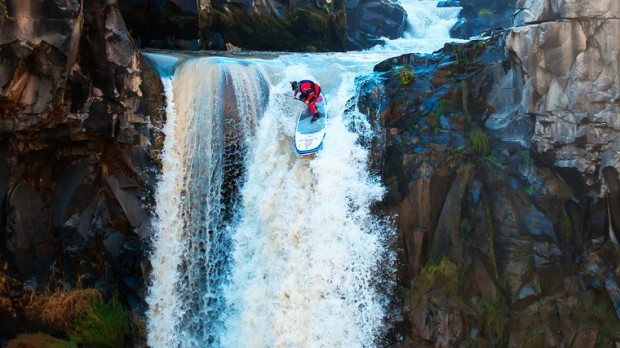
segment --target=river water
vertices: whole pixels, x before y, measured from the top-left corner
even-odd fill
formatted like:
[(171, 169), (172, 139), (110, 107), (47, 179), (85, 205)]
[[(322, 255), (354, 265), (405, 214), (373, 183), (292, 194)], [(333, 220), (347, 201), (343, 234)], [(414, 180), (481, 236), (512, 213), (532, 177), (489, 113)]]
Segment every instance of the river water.
[[(157, 212), (152, 253), (152, 282), (148, 296), (148, 344), (153, 347), (381, 347), (383, 334), (389, 329), (391, 287), (394, 282), (394, 253), (388, 246), (396, 231), (389, 218), (372, 213), (372, 204), (381, 200), (386, 190), (379, 178), (369, 170), (370, 151), (362, 140), (373, 136), (369, 121), (374, 115), (365, 115), (357, 109), (357, 92), (362, 84), (375, 77), (372, 72), (374, 65), (384, 59), (406, 53), (431, 53), (450, 40), (448, 30), (457, 20), (459, 8), (436, 8), (438, 1), (402, 0), (409, 17), (409, 27), (404, 37), (366, 51), (339, 53), (241, 53), (234, 55), (215, 52), (199, 53), (145, 53), (161, 75), (167, 99), (164, 149), (162, 157), (163, 170), (156, 192)], [(320, 83), (327, 100), (328, 128), (323, 150), (313, 157), (298, 157), (292, 149), (296, 115), (306, 106), (291, 99), (290, 80), (312, 79)]]

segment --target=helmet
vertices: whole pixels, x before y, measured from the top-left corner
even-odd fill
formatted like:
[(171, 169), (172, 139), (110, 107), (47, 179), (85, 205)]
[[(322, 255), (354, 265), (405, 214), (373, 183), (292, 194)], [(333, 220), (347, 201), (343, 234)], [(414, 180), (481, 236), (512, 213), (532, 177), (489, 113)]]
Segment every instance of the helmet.
[(298, 88), (298, 82), (296, 81), (290, 81), (290, 83), (293, 91), (294, 90)]

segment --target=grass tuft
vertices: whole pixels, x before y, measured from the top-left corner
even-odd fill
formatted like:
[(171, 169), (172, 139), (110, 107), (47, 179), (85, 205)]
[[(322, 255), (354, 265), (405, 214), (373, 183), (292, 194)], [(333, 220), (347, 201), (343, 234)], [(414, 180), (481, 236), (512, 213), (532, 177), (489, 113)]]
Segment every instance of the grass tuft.
[(473, 152), (481, 156), (487, 156), (490, 152), (490, 144), (489, 139), (486, 133), (479, 129), (477, 129), (470, 132), (469, 137), (470, 145)]
[(426, 264), (415, 281), (416, 288), (417, 292), (423, 294), (433, 288), (441, 288), (452, 294), (456, 294), (460, 277), (459, 267), (454, 263), (445, 255), (439, 262), (435, 263), (430, 262)]
[(97, 289), (83, 289), (82, 290), (60, 291), (48, 294), (33, 295), (32, 299), (25, 309), (26, 316), (50, 324), (61, 327), (66, 330), (70, 329), (75, 319), (83, 313), (91, 309), (93, 301), (101, 301), (101, 295)]

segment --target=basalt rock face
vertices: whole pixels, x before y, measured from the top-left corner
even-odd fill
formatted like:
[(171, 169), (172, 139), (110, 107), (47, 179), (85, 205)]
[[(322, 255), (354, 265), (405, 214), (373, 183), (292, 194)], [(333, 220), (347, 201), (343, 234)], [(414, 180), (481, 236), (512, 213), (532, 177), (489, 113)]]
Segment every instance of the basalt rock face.
[(405, 28), (406, 14), (400, 5), (387, 0), (363, 0), (359, 1), (325, 0), (314, 1), (300, 0), (291, 2), (279, 0), (255, 0), (233, 1), (211, 0), (189, 1), (184, 0), (156, 1), (134, 0), (119, 5), (133, 35), (146, 47), (174, 49), (233, 49), (237, 47), (244, 49), (282, 51), (340, 51), (370, 47), (379, 43), (381, 37), (399, 38)]
[[(36, 290), (61, 286), (99, 287), (109, 296), (116, 292), (130, 308), (139, 309), (144, 290), (145, 260), (143, 238), (148, 228), (151, 188), (158, 169), (155, 160), (161, 142), (157, 128), (163, 123), (161, 81), (145, 62), (128, 33), (114, 1), (7, 1), (0, 2), (0, 260), (3, 279), (12, 279), (11, 288), (0, 286), (0, 302), (5, 304), (20, 295), (16, 284), (23, 283)], [(2, 335), (13, 334), (0, 329)]]
[(585, 2), (577, 1), (556, 1), (537, 3), (535, 8), (526, 6), (530, 3), (525, 1), (522, 9), (515, 17), (515, 23), (520, 24), (533, 20), (540, 23), (525, 25), (514, 29), (508, 37), (507, 45), (509, 52), (519, 64), (525, 82), (520, 91), (520, 102), (512, 113), (503, 113), (493, 116), (498, 122), (510, 118), (520, 119), (519, 115), (534, 115), (534, 133), (531, 141), (536, 152), (558, 167), (577, 172), (589, 186), (602, 179), (601, 170), (606, 167), (620, 168), (620, 162), (618, 157), (620, 122), (618, 115), (620, 111), (620, 4), (616, 1)]
[[(385, 151), (377, 151), (375, 162), (383, 163), (383, 177), (388, 189), (383, 208), (396, 216), (402, 265), (399, 271), (404, 319), (393, 345), (426, 347), (473, 346), (590, 346), (620, 342), (620, 304), (618, 290), (620, 254), (617, 243), (620, 188), (617, 135), (619, 66), (618, 20), (614, 14), (607, 18), (561, 18), (556, 21), (536, 22), (495, 34), (491, 39), (447, 46), (432, 56), (406, 55), (383, 62), (374, 69), (384, 80), (386, 103), (370, 103), (372, 93), (360, 98), (371, 111), (380, 115), (377, 125), (384, 129)], [(588, 13), (598, 13), (597, 7), (570, 1), (571, 7), (557, 3), (552, 8), (580, 9)], [(614, 10), (617, 4), (608, 1), (607, 8)]]
[(203, 15), (202, 19), (211, 17), (206, 22), (201, 20), (201, 35), (208, 38), (213, 36), (213, 32), (221, 34), (225, 41), (245, 49), (287, 51), (343, 51), (345, 42), (344, 32), (345, 18), (345, 6), (343, 1), (339, 0), (335, 1), (321, 0), (317, 1), (299, 0), (290, 2), (286, 1), (256, 1), (250, 0), (235, 2), (216, 0), (200, 0), (201, 12), (206, 11), (211, 15)]

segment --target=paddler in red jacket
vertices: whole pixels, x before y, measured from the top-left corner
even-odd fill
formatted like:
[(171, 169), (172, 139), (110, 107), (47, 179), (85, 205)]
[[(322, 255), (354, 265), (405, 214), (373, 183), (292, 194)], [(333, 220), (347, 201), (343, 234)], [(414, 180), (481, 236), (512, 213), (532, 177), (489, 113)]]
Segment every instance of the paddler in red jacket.
[[(293, 97), (302, 101), (308, 106), (310, 111), (313, 116), (310, 122), (313, 122), (319, 119), (320, 115), (317, 109), (316, 104), (319, 98), (321, 92), (321, 88), (319, 84), (315, 82), (308, 80), (303, 80), (298, 82), (296, 81), (291, 81), (291, 86), (294, 93)], [(299, 94), (299, 97), (296, 95)]]

